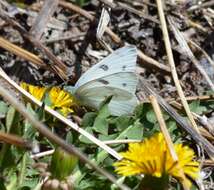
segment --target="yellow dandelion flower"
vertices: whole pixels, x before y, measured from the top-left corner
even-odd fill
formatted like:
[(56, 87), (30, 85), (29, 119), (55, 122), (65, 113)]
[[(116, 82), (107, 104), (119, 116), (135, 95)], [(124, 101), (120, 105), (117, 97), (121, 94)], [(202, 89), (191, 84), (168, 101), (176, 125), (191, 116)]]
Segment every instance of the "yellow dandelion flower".
[(20, 85), (21, 87), (32, 95), (38, 100), (41, 101), (44, 96), (47, 89), (48, 88), (36, 86), (32, 85), (22, 82)]
[[(174, 148), (177, 154), (178, 158), (178, 162), (175, 163), (171, 156), (164, 138), (162, 134), (158, 133), (152, 137), (143, 141), (139, 143), (130, 143), (129, 146), (128, 151), (120, 153), (124, 158), (120, 161), (116, 162), (114, 165), (116, 168), (116, 172), (121, 175), (126, 176), (141, 174), (153, 176), (158, 178), (166, 174), (174, 177), (180, 179), (184, 179), (180, 172), (182, 168), (184, 174), (189, 177), (193, 179), (198, 178), (199, 174), (199, 163), (193, 160), (195, 158), (194, 151), (188, 147), (181, 144), (174, 144)], [(188, 180), (188, 185), (192, 185), (191, 184)]]
[(75, 105), (74, 100), (74, 99), (70, 94), (63, 90), (57, 87), (52, 87), (49, 93), (49, 97), (51, 102), (51, 108), (55, 109), (59, 109), (60, 112), (65, 116), (69, 115), (68, 114), (73, 112), (73, 109), (71, 107)]

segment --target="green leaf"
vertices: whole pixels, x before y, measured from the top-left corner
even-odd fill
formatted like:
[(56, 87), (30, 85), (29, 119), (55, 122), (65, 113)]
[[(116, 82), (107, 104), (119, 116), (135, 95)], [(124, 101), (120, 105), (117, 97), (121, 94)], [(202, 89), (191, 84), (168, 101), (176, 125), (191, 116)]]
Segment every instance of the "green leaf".
[(43, 102), (42, 106), (37, 108), (35, 112), (36, 112), (37, 116), (37, 118), (41, 121), (45, 121), (45, 112), (44, 108), (45, 104)]
[(142, 103), (144, 104), (140, 104), (136, 107), (134, 112), (135, 114), (136, 119), (144, 119), (144, 117), (145, 117), (147, 112), (152, 109), (151, 106), (151, 104), (147, 103)]
[(200, 100), (195, 100), (197, 101), (194, 101), (190, 104), (189, 105), (191, 111), (196, 113), (199, 114), (203, 114), (203, 112), (207, 111), (207, 108), (204, 106), (200, 105)]
[[(29, 138), (33, 139), (35, 135), (36, 131), (36, 130), (28, 120), (25, 120), (24, 123), (24, 133), (23, 137), (28, 138)], [(34, 110), (33, 110), (31, 105), (29, 102), (26, 107), (28, 113), (30, 113), (32, 115), (36, 116), (36, 114)]]
[(7, 168), (9, 168), (15, 166), (15, 157), (13, 153), (10, 145), (6, 144), (5, 143), (1, 149), (0, 156), (0, 170), (2, 171)]
[(82, 124), (81, 124), (83, 128), (90, 127), (88, 126), (93, 126), (94, 121), (97, 115), (97, 113), (93, 112), (89, 112), (85, 114), (82, 121)]
[(8, 110), (8, 106), (5, 102), (1, 101), (0, 102), (0, 118), (4, 118)]
[(49, 96), (49, 93), (46, 93), (45, 98), (44, 96), (44, 101), (42, 102), (46, 103), (44, 104), (50, 107), (52, 104), (51, 100)]
[(146, 115), (147, 120), (152, 123), (156, 123), (157, 121), (156, 115), (155, 114), (153, 110), (151, 110), (147, 112)]
[(125, 135), (128, 139), (131, 139), (142, 140), (143, 136), (143, 126), (139, 121), (138, 119), (127, 131)]
[(10, 132), (10, 130), (14, 121), (15, 117), (16, 111), (14, 107), (10, 106), (6, 116), (6, 123), (7, 131)]
[(167, 124), (169, 132), (172, 132), (177, 129), (177, 125), (175, 121), (168, 121)]
[(144, 105), (146, 104), (140, 104), (138, 105), (137, 105), (134, 111), (134, 113), (137, 119), (138, 118), (139, 118), (143, 116), (144, 112)]
[(99, 110), (98, 115), (95, 119), (93, 127), (93, 131), (94, 129), (95, 131), (100, 133), (104, 135), (107, 135), (108, 133), (108, 123), (107, 118), (111, 115), (107, 104), (106, 104)]
[(99, 135), (99, 140), (104, 141), (110, 140), (114, 140), (118, 135), (116, 134), (113, 134), (109, 135)]
[(71, 131), (69, 131), (66, 136), (66, 142), (70, 144), (74, 143), (73, 142), (73, 136)]
[(110, 120), (109, 123), (111, 124), (115, 124), (118, 130), (120, 131), (125, 129), (130, 126), (133, 122), (133, 118), (132, 118), (129, 116), (122, 115), (122, 116), (117, 117)]

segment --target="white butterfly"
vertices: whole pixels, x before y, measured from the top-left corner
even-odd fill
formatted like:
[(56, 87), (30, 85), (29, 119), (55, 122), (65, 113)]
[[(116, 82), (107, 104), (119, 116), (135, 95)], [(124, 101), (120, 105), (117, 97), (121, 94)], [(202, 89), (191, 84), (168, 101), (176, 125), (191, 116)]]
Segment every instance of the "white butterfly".
[(135, 95), (136, 88), (138, 80), (135, 71), (136, 67), (137, 51), (135, 46), (126, 46), (115, 51), (98, 63), (90, 68), (87, 72), (83, 74), (77, 82), (74, 87), (69, 86), (65, 87), (65, 91), (66, 90), (74, 95), (82, 104), (93, 108), (98, 109), (101, 102), (110, 96), (113, 96), (108, 106), (110, 111), (112, 115), (118, 116), (124, 114), (131, 114), (136, 106), (138, 101)]

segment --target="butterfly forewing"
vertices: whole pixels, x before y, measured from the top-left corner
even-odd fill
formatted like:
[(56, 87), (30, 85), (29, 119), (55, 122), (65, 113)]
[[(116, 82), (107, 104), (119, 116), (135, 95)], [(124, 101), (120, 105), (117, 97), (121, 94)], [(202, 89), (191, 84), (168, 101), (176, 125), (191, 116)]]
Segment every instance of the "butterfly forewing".
[(103, 78), (103, 77), (117, 73), (126, 72), (135, 72), (136, 66), (136, 62), (137, 52), (135, 46), (126, 46), (115, 51), (111, 54), (95, 65), (82, 75), (75, 85), (75, 89), (77, 89), (88, 82), (96, 79)]

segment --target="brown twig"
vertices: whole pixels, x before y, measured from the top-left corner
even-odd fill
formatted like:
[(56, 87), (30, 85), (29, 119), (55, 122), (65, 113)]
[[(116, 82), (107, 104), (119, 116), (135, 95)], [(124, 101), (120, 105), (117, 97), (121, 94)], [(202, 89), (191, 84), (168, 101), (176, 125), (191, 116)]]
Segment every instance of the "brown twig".
[(122, 189), (124, 190), (128, 190), (129, 188), (126, 186), (117, 182), (116, 178), (109, 173), (104, 170), (96, 165), (92, 162), (82, 153), (75, 147), (67, 143), (62, 139), (58, 136), (50, 131), (47, 126), (42, 123), (29, 113), (22, 103), (20, 103), (17, 99), (10, 95), (10, 93), (6, 90), (0, 86), (0, 95), (6, 100), (21, 114), (36, 128), (39, 132), (51, 141), (62, 147), (64, 150), (71, 154), (75, 154), (76, 155), (83, 161), (110, 180), (112, 182)]
[(30, 149), (34, 148), (32, 146), (32, 142), (31, 142), (16, 135), (12, 134), (5, 133), (0, 131), (0, 141), (2, 141), (9, 144), (17, 146), (24, 148)]
[(47, 67), (47, 66), (39, 57), (34, 54), (33, 54), (30, 52), (16, 45), (1, 37), (0, 38), (0, 47), (3, 48), (8, 51), (14, 54), (23, 58), (24, 59), (29, 61), (38, 66), (43, 67)]
[(156, 0), (157, 5), (158, 9), (159, 17), (161, 22), (161, 26), (163, 34), (164, 41), (168, 58), (168, 59), (170, 66), (173, 79), (182, 103), (188, 117), (191, 123), (193, 128), (199, 133), (199, 131), (190, 110), (187, 102), (185, 98), (184, 93), (180, 85), (174, 61), (172, 51), (168, 32), (165, 18), (163, 10), (162, 1), (160, 0)]

